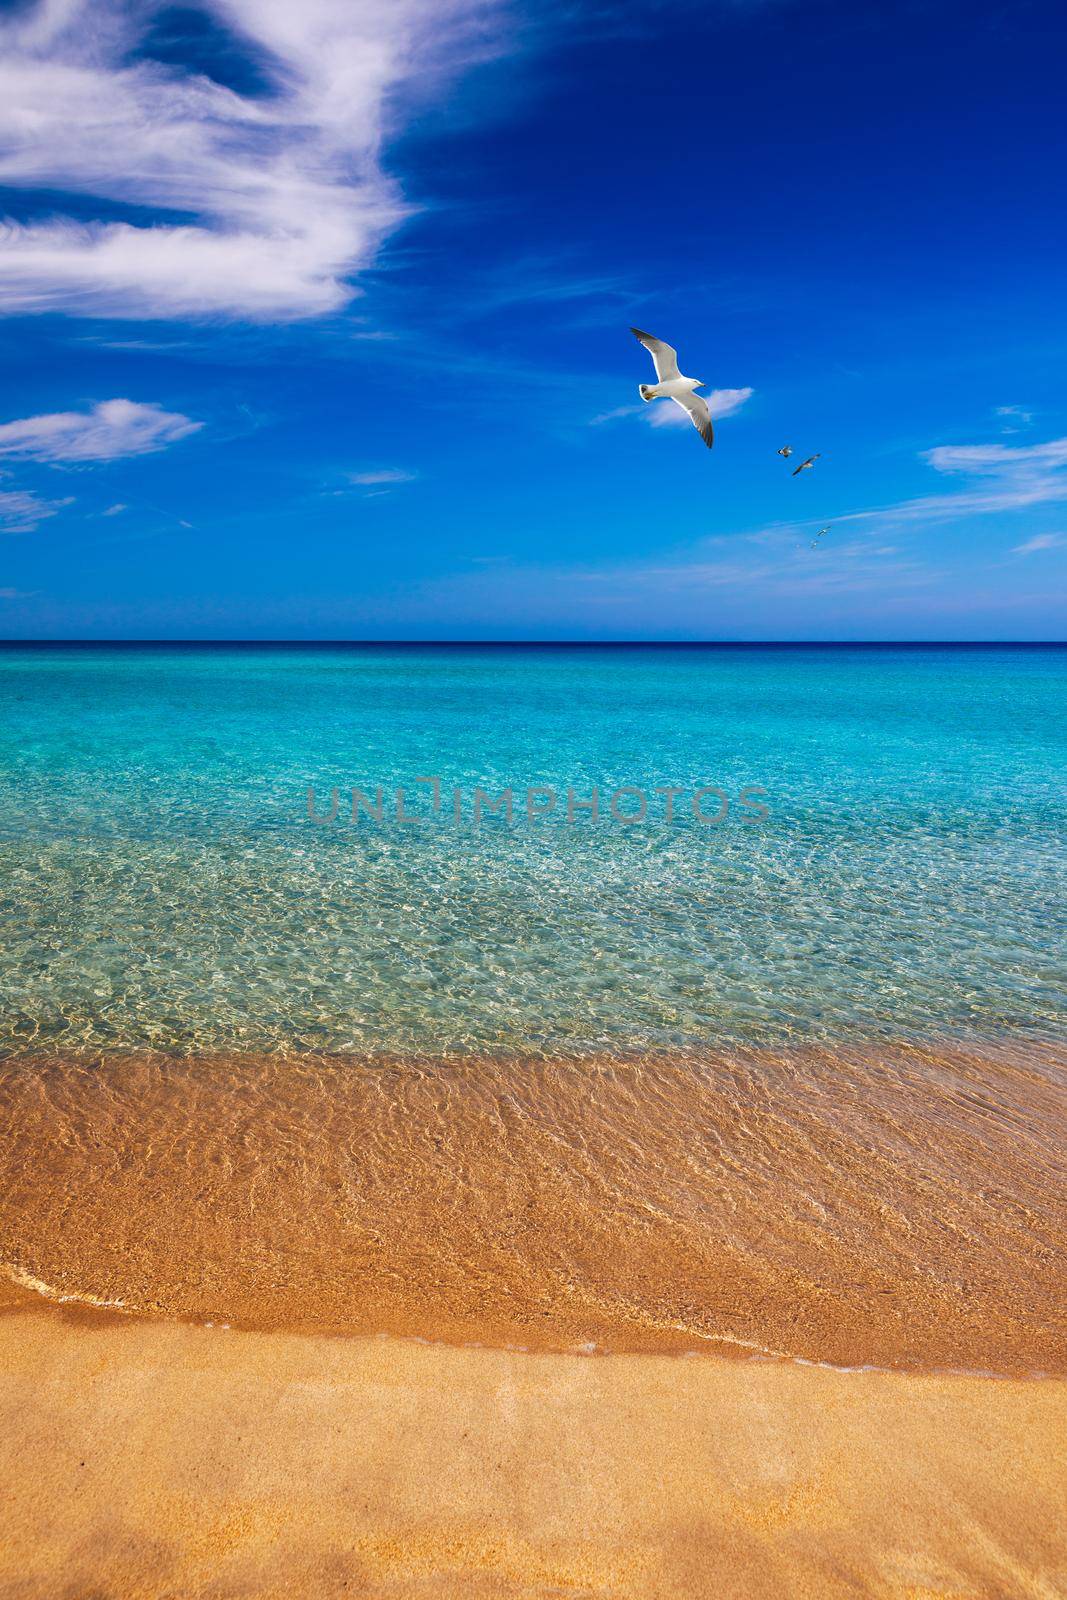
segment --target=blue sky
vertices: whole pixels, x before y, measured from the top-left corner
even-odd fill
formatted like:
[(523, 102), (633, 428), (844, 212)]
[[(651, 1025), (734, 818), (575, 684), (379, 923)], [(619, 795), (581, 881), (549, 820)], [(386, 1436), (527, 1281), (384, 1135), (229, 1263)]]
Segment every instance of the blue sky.
[[(508, 5), (483, 0), (227, 0), (180, 8), (131, 0), (38, 0), (0, 7), (0, 634), (7, 637), (842, 639), (1063, 638), (1067, 543), (1062, 69), (1067, 23), (1056, 4), (710, 3)], [(684, 370), (705, 380), (720, 418), (712, 453), (669, 401), (642, 406), (636, 385), (653, 377), (632, 322), (678, 345)], [(785, 442), (822, 459), (797, 480), (775, 452)]]

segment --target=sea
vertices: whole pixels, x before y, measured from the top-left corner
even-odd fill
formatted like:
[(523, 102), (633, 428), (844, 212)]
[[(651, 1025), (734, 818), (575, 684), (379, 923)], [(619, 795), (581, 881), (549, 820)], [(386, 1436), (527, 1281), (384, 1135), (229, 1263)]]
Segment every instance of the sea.
[(559, 1054), (906, 1039), (1063, 1039), (1067, 1010), (1067, 648), (1043, 646), (8, 644), (0, 655), (0, 1053), (278, 1051)]

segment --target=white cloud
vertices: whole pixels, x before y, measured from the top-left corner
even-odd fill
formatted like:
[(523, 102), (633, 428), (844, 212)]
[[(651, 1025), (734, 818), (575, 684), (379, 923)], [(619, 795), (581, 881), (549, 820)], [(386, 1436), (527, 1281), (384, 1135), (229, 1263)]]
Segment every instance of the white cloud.
[[(994, 414), (999, 417), (1016, 421), (1024, 426), (1029, 425), (1033, 420), (1033, 413), (1018, 405), (1004, 405), (994, 408)], [(1018, 428), (1006, 427), (1002, 431), (1006, 433), (1018, 432)]]
[(1017, 447), (994, 444), (967, 446), (940, 446), (923, 453), (925, 458), (938, 472), (1010, 476), (1035, 469), (1053, 469), (1067, 465), (1067, 437), (1038, 445)]
[(713, 419), (720, 420), (735, 414), (750, 399), (754, 392), (751, 385), (739, 388), (726, 388), (713, 390), (706, 396)]
[(884, 524), (929, 523), (953, 521), (961, 517), (1011, 511), (1067, 499), (1067, 437), (1028, 447), (1010, 447), (999, 444), (939, 446), (922, 453), (923, 458), (941, 474), (969, 476), (983, 480), (981, 486), (956, 493), (916, 497), (896, 504), (848, 514), (836, 520), (850, 522), (875, 520)]
[(408, 483), (415, 481), (416, 474), (408, 470), (395, 468), (385, 468), (348, 474), (348, 481), (357, 486), (391, 486)]
[[(590, 425), (595, 426), (638, 415), (652, 427), (677, 426), (692, 427), (690, 416), (679, 406), (669, 401), (640, 402), (635, 404), (620, 406), (590, 418)], [(718, 421), (735, 414), (755, 392), (751, 386), (739, 388), (712, 389), (706, 396), (712, 418)]]
[(1014, 554), (1024, 555), (1067, 546), (1067, 535), (1060, 533), (1046, 533), (1036, 535), (1013, 549)]
[(32, 493), (24, 491), (0, 490), (0, 532), (13, 534), (31, 531), (41, 522), (72, 502), (70, 498), (57, 501), (45, 501)]
[[(712, 390), (705, 396), (713, 420), (718, 421), (735, 414), (754, 393), (751, 387)], [(676, 425), (692, 426), (691, 419), (683, 409), (672, 402), (651, 402), (647, 409), (649, 424), (656, 427)]]
[[(282, 320), (335, 311), (354, 293), (348, 277), (372, 260), (378, 244), (410, 209), (381, 165), (380, 152), (399, 91), (427, 93), (445, 73), (488, 51), (487, 19), (502, 7), (496, 0), (203, 0), (212, 22), (235, 35), (269, 81), (269, 94), (239, 94), (205, 76), (145, 58), (146, 37), (157, 7), (146, 0), (33, 0), (0, 23), (0, 184), (68, 192), (97, 200), (101, 216), (90, 222), (67, 217), (0, 227), (0, 312), (56, 311), (119, 317), (212, 316)], [(115, 203), (170, 212), (150, 226), (114, 219)]]
[(620, 406), (596, 415), (590, 419), (590, 426), (598, 426), (628, 417), (638, 415), (645, 409), (645, 405), (643, 401), (639, 404)]
[(66, 462), (106, 461), (156, 451), (198, 430), (203, 424), (178, 413), (171, 413), (154, 404), (143, 404), (124, 399), (114, 399), (98, 403), (88, 412), (66, 412), (40, 415), (0, 425), (0, 456), (17, 457), (53, 463)]
[(101, 516), (109, 518), (124, 513), (129, 507), (124, 503), (115, 503), (100, 513)]

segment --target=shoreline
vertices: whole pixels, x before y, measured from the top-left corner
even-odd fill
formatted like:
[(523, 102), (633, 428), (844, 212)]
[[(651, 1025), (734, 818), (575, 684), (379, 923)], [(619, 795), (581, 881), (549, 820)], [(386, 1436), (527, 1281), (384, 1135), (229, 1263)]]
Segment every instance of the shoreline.
[(560, 1593), (596, 1600), (761, 1600), (768, 1594), (808, 1597), (1026, 1596), (1050, 1600), (1067, 1559), (1057, 1441), (1067, 1429), (1067, 1383), (827, 1371), (784, 1364), (629, 1355), (603, 1360), (421, 1345), (411, 1341), (236, 1332), (117, 1318), (96, 1322), (39, 1308), (0, 1316), (0, 1468), (9, 1501), (0, 1544), (0, 1593), (15, 1600), (93, 1593), (137, 1600), (296, 1597), (300, 1600), (468, 1595), (516, 1600)]
[(1059, 1154), (1067, 1140), (1067, 1058), (1055, 1045), (984, 1051), (913, 1046), (560, 1061), (130, 1056), (91, 1061), (9, 1061), (0, 1066), (0, 1118), (10, 1135), (0, 1154), (0, 1262), (17, 1282), (0, 1287), (0, 1303), (25, 1289), (150, 1317), (274, 1332), (423, 1337), (461, 1347), (690, 1355), (695, 1351), (825, 1364), (828, 1369), (998, 1374), (1007, 1378), (1066, 1373), (1067, 1212)]
[(246, 1326), (238, 1322), (201, 1321), (193, 1317), (169, 1317), (75, 1294), (63, 1294), (0, 1262), (0, 1319), (36, 1314), (54, 1314), (66, 1325), (98, 1331), (127, 1324), (169, 1325), (229, 1333), (301, 1337), (359, 1344), (378, 1340), (433, 1349), (496, 1353), (533, 1357), (558, 1356), (570, 1359), (614, 1360), (620, 1357), (650, 1356), (669, 1361), (711, 1360), (737, 1364), (778, 1365), (821, 1370), (845, 1376), (864, 1375), (1017, 1383), (1067, 1382), (1066, 1373), (1044, 1370), (1002, 1372), (986, 1368), (934, 1367), (901, 1368), (871, 1364), (845, 1365), (743, 1344), (726, 1338), (701, 1346), (655, 1350), (613, 1350), (590, 1343), (560, 1347), (499, 1344), (478, 1340), (459, 1341), (417, 1333), (400, 1333), (387, 1329), (306, 1331)]

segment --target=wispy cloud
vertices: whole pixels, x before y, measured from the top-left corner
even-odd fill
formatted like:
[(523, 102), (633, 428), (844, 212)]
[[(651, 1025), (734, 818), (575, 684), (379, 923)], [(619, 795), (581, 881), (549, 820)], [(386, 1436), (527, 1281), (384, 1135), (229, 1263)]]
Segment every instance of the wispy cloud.
[(1067, 466), (1067, 437), (1032, 446), (1013, 447), (997, 444), (962, 446), (939, 446), (923, 453), (925, 458), (937, 471), (944, 473), (964, 473), (1002, 476), (1017, 475), (1022, 471)]
[(381, 468), (347, 474), (348, 482), (358, 486), (373, 487), (401, 485), (415, 481), (417, 474), (409, 470), (397, 468)]
[(1032, 446), (1015, 448), (997, 444), (937, 446), (921, 455), (940, 474), (980, 479), (980, 486), (949, 494), (922, 496), (836, 518), (838, 522), (876, 521), (883, 525), (949, 522), (965, 516), (1006, 512), (1067, 499), (1067, 437)]
[(1067, 535), (1060, 533), (1045, 533), (1037, 535), (1014, 547), (1012, 553), (1020, 555), (1026, 555), (1063, 547), (1067, 547)]
[[(380, 150), (401, 89), (427, 94), (442, 76), (490, 50), (488, 25), (500, 8), (496, 0), (206, 0), (202, 10), (266, 79), (266, 93), (242, 93), (203, 74), (151, 59), (151, 27), (159, 7), (117, 0), (31, 0), (0, 23), (0, 183), (63, 192), (94, 199), (99, 219), (86, 222), (70, 216), (0, 227), (0, 311), (61, 311), (117, 317), (213, 316), (284, 320), (334, 311), (352, 297), (351, 275), (370, 262), (382, 239), (410, 209), (381, 165)], [(115, 219), (115, 206), (138, 206), (161, 213), (150, 225)]]
[(129, 507), (124, 503), (116, 503), (103, 510), (100, 515), (108, 518), (123, 514)]
[(478, 315), (485, 315), (516, 305), (563, 304), (589, 301), (595, 304), (597, 321), (609, 322), (618, 319), (620, 305), (632, 306), (636, 297), (635, 284), (625, 276), (580, 271), (566, 255), (546, 255), (513, 259), (487, 269), (474, 283)]
[(810, 549), (810, 527), (797, 524), (711, 537), (658, 559), (594, 562), (576, 565), (521, 566), (505, 561), (490, 566), (473, 557), (473, 570), (451, 574), (424, 584), (415, 601), (431, 616), (439, 614), (534, 621), (539, 617), (568, 620), (585, 629), (594, 613), (601, 625), (608, 616), (623, 630), (644, 626), (644, 619), (664, 618), (699, 634), (737, 623), (760, 629), (769, 601), (787, 602), (798, 618), (827, 617), (849, 620), (854, 604), (881, 607), (927, 591), (943, 574), (925, 559), (858, 536), (850, 541), (831, 538), (817, 552)]
[[(53, 463), (107, 461), (154, 452), (200, 429), (203, 424), (179, 413), (171, 413), (154, 404), (143, 404), (124, 399), (113, 399), (96, 404), (90, 411), (51, 413), (0, 424), (0, 455)], [(125, 508), (119, 505), (106, 514), (112, 514)]]
[(598, 414), (589, 419), (590, 426), (599, 426), (629, 417), (638, 416), (644, 409), (643, 403), (639, 405), (623, 405)]
[[(769, 600), (789, 602), (797, 619), (822, 618), (850, 628), (858, 615), (881, 622), (896, 610), (951, 609), (968, 612), (1002, 604), (994, 562), (985, 564), (990, 586), (945, 598), (944, 584), (955, 558), (948, 551), (935, 558), (879, 536), (883, 527), (949, 521), (984, 512), (1022, 508), (1044, 501), (1067, 500), (1067, 438), (1019, 448), (995, 444), (936, 446), (921, 457), (938, 474), (979, 481), (954, 493), (926, 496), (879, 508), (826, 517), (831, 530), (816, 550), (810, 549), (815, 522), (784, 523), (712, 537), (657, 560), (522, 569), (509, 565), (449, 576), (426, 586), (424, 600), (467, 609), (462, 615), (533, 613), (522, 596), (533, 595), (546, 616), (572, 615), (579, 622), (592, 606), (601, 618), (613, 612), (620, 627), (629, 628), (631, 617), (664, 616), (699, 631), (716, 614), (759, 628)], [(1012, 553), (1023, 556), (1067, 546), (1067, 533), (1036, 534)], [(623, 407), (596, 420), (609, 421), (653, 408)], [(1015, 607), (1041, 606), (1048, 596), (1014, 596)], [(967, 578), (973, 580), (976, 566), (968, 557)]]
[[(590, 425), (597, 426), (632, 417), (640, 417), (652, 427), (677, 426), (692, 426), (690, 416), (680, 407), (672, 402), (640, 402), (630, 405), (619, 406), (590, 418)], [(706, 397), (713, 419), (718, 421), (737, 413), (755, 392), (751, 386), (739, 388), (723, 388), (710, 391)]]
[[(751, 387), (714, 389), (705, 396), (713, 419), (718, 421), (735, 414), (751, 397), (754, 391)], [(651, 403), (647, 408), (649, 423), (655, 427), (680, 425), (691, 426), (691, 419), (680, 407), (671, 403)]]
[(815, 594), (880, 593), (890, 584), (908, 587), (930, 583), (935, 575), (930, 567), (915, 558), (901, 557), (893, 547), (872, 545), (864, 540), (826, 544), (812, 553), (807, 535), (798, 540), (796, 528), (782, 527), (746, 538), (742, 543), (763, 548), (759, 554), (739, 548), (739, 539), (708, 541), (709, 546), (732, 545), (732, 550), (712, 559), (699, 553), (671, 562), (641, 564), (607, 570), (590, 570), (583, 576), (592, 583), (625, 583), (636, 594), (660, 592), (686, 593), (726, 588), (767, 596), (804, 598)]
[(28, 491), (10, 490), (0, 490), (0, 532), (12, 534), (32, 531), (44, 520), (56, 514), (60, 510), (73, 502), (69, 497), (55, 501), (47, 501)]
[[(1005, 426), (1001, 431), (1006, 434), (1019, 432), (1020, 428), (1028, 426), (1033, 420), (1034, 413), (1018, 405), (1005, 405), (994, 408), (994, 415), (1003, 419), (1007, 419), (1011, 425)], [(1016, 422), (1020, 426), (1015, 426)]]

